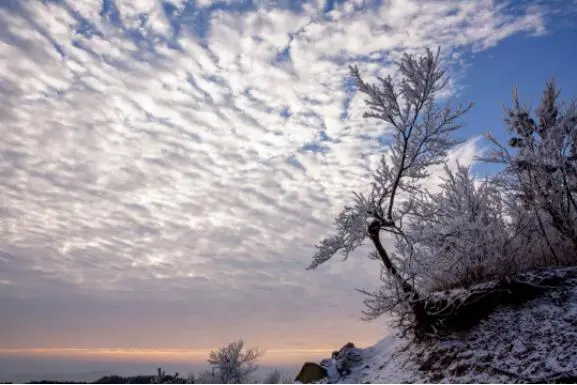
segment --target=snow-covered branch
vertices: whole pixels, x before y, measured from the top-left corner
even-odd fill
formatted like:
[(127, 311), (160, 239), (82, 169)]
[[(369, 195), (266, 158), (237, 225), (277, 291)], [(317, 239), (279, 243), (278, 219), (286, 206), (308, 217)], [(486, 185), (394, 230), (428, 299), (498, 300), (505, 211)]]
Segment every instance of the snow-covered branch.
[[(395, 83), (391, 77), (379, 78), (378, 84), (371, 84), (365, 81), (357, 67), (350, 67), (350, 74), (356, 82), (358, 90), (367, 96), (365, 117), (380, 120), (391, 128), (387, 157), (383, 155), (365, 194), (359, 192), (354, 194), (356, 204), (344, 208), (335, 221), (336, 233), (320, 242), (309, 269), (314, 269), (338, 253), (343, 254), (345, 258), (368, 237), (372, 242), (380, 259), (388, 274), (402, 294), (403, 302), (409, 301), (413, 306), (418, 303), (419, 294), (405, 273), (395, 262), (393, 258), (381, 243), (380, 232), (384, 231), (403, 238), (403, 218), (412, 212), (412, 198), (420, 189), (420, 181), (428, 176), (428, 168), (443, 163), (450, 148), (462, 142), (452, 136), (463, 124), (458, 120), (472, 105), (454, 108), (448, 103), (439, 107), (436, 95), (448, 85), (448, 78), (440, 66), (440, 49), (435, 53), (428, 49), (424, 56), (418, 58), (405, 54), (397, 66), (401, 81)], [(400, 194), (408, 196), (408, 201), (397, 205)], [(419, 317), (420, 310), (413, 307), (414, 317)]]

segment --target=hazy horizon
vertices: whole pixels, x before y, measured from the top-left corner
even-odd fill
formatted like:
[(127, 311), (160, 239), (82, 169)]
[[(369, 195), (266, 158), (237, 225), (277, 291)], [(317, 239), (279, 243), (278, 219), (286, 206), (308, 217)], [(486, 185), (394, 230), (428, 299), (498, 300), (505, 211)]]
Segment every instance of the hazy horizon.
[[(194, 351), (179, 349), (105, 349), (66, 348), (62, 349), (0, 349), (0, 381), (23, 382), (34, 380), (56, 380), (89, 381), (95, 376), (99, 378), (107, 373), (125, 376), (155, 374), (158, 367), (171, 374), (178, 372), (183, 375), (208, 368), (207, 361), (209, 350)], [(259, 359), (259, 369), (256, 374), (260, 376), (270, 370), (277, 369), (291, 374), (299, 369), (305, 361), (313, 361), (329, 357), (332, 351), (339, 348), (335, 346), (330, 349), (301, 349), (271, 350), (263, 349), (265, 354)], [(45, 378), (51, 375), (58, 375), (58, 378)], [(100, 372), (97, 374), (90, 374), (90, 372)], [(254, 346), (247, 343), (248, 348)]]
[[(46, 357), (42, 358), (25, 357), (9, 358), (0, 355), (0, 382), (10, 382), (17, 383), (42, 380), (73, 381), (93, 381), (105, 375), (112, 374), (123, 376), (154, 375), (159, 367), (171, 375), (177, 372), (182, 376), (186, 376), (190, 373), (196, 373), (207, 368), (206, 361), (202, 362), (176, 362), (160, 359), (156, 361), (139, 362), (134, 360), (78, 359), (67, 358), (55, 359)], [(273, 364), (263, 361), (255, 375), (261, 376), (272, 370), (277, 369), (284, 373), (296, 375), (301, 365), (297, 363), (291, 364)]]

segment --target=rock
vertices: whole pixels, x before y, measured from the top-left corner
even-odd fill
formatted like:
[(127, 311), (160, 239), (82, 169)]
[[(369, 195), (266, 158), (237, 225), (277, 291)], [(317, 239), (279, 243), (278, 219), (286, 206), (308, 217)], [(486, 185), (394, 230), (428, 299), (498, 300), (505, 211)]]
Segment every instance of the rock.
[(306, 362), (301, 369), (295, 380), (305, 384), (313, 382), (318, 381), (326, 377), (327, 377), (327, 370), (321, 366), (315, 363), (310, 362)]
[(342, 375), (346, 375), (350, 374), (351, 369), (362, 362), (362, 353), (361, 349), (356, 348), (353, 343), (349, 342), (342, 347), (338, 352), (333, 353), (333, 357), (337, 360), (337, 367), (339, 371)]

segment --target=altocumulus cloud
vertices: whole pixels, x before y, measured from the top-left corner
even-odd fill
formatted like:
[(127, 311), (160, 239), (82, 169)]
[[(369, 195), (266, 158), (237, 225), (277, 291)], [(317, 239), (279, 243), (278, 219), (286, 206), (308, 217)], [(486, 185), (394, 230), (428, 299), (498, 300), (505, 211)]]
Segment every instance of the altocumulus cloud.
[[(5, 307), (1, 335), (6, 346), (61, 346), (212, 347), (242, 335), (263, 346), (322, 347), (343, 342), (343, 330), (357, 323), (360, 298), (352, 289), (377, 284), (373, 266), (361, 260), (323, 267), (322, 273), (304, 273), (315, 243), (328, 231), (334, 215), (368, 175), (378, 156), (382, 126), (361, 119), (362, 98), (353, 93), (346, 79), (347, 64), (358, 64), (370, 76), (388, 74), (391, 62), (405, 52), (421, 52), (427, 47), (442, 46), (450, 69), (464, 64), (462, 53), (485, 49), (516, 33), (539, 34), (545, 32), (543, 10), (536, 5), (518, 9), (512, 4), (483, 0), (412, 0), (328, 2), (258, 1), (55, 0), (37, 1), (8, 0), (0, 2), (0, 218), (0, 295)], [(472, 159), (476, 147), (474, 141), (459, 150), (461, 159)], [(371, 337), (377, 325), (354, 333)]]

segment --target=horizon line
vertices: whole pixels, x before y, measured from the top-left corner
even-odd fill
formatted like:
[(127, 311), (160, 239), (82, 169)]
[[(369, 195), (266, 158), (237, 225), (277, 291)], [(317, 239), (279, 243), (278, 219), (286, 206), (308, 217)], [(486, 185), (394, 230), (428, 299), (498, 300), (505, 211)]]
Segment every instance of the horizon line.
[[(173, 348), (95, 348), (67, 347), (57, 348), (54, 347), (50, 348), (0, 348), (0, 356), (38, 357), (49, 358), (111, 358), (142, 359), (169, 359), (177, 361), (194, 359), (198, 357), (204, 360), (213, 349), (195, 349)], [(329, 353), (335, 349), (329, 348), (289, 348), (285, 349), (262, 349), (264, 353), (262, 360), (269, 361), (270, 355), (275, 356), (275, 361), (279, 359), (309, 355), (319, 355)]]

